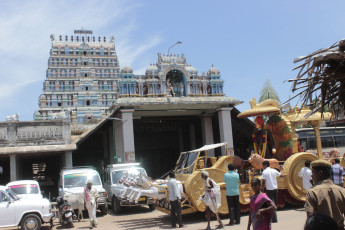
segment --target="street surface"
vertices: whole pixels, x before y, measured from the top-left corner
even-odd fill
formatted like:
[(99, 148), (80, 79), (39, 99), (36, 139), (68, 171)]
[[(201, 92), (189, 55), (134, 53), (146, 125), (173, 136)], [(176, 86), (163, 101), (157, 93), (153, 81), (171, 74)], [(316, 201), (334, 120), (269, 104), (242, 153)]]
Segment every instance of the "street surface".
[[(102, 216), (98, 211), (97, 215), (99, 223), (97, 227), (93, 230), (122, 229), (134, 230), (137, 229), (171, 229), (170, 218), (167, 214), (157, 211), (150, 212), (147, 207), (137, 208), (126, 208), (122, 215), (114, 215), (112, 211), (109, 211), (108, 215)], [(303, 208), (290, 207), (288, 208), (280, 209), (278, 212), (278, 223), (272, 224), (272, 229), (297, 230), (302, 230), (306, 219), (306, 215)], [(198, 230), (205, 229), (207, 225), (207, 222), (202, 213), (183, 215), (183, 220), (186, 227), (183, 229), (189, 229)], [(224, 229), (239, 230), (243, 230), (247, 228), (248, 218), (248, 213), (244, 213), (241, 218), (241, 225), (225, 226)], [(80, 222), (74, 222), (75, 227), (74, 229), (89, 229), (89, 220), (86, 213), (84, 213), (85, 219)], [(55, 219), (53, 229), (66, 229), (59, 225), (57, 218)], [(228, 216), (222, 216), (222, 220), (224, 224), (228, 224), (229, 220)], [(212, 219), (211, 226), (213, 230), (217, 224), (216, 219)], [(50, 227), (44, 226), (41, 230), (48, 230)], [(5, 228), (13, 230), (18, 229), (17, 226), (13, 228)]]

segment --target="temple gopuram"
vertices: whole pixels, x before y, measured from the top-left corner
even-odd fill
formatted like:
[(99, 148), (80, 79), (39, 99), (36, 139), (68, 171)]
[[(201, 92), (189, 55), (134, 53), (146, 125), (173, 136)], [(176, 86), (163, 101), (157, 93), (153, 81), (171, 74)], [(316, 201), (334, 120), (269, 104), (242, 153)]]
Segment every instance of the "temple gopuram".
[[(38, 178), (32, 172), (39, 172), (43, 179), (39, 183), (45, 183), (55, 189), (59, 169), (77, 166), (94, 166), (101, 172), (107, 164), (133, 162), (140, 162), (151, 177), (159, 177), (174, 167), (180, 152), (192, 150), (207, 144), (226, 142), (228, 150), (224, 148), (209, 154), (216, 156), (224, 155), (228, 151), (247, 159), (250, 153), (251, 137), (254, 125), (250, 120), (236, 118), (239, 113), (235, 106), (243, 102), (224, 94), (224, 83), (220, 70), (210, 64), (204, 73), (199, 74), (198, 70), (189, 64), (184, 54), (157, 54), (157, 60), (148, 60), (148, 66), (144, 74), (134, 74), (133, 68), (126, 66), (120, 68), (119, 59), (116, 52), (114, 37), (108, 38), (94, 35), (92, 30), (75, 30), (73, 36), (61, 35), (51, 35), (51, 45), (46, 76), (43, 85), (43, 92), (39, 97), (39, 108), (34, 114), (34, 121), (24, 122), (17, 120), (1, 122), (0, 127), (1, 136), (0, 141), (1, 153), (0, 164), (4, 170), (3, 183), (10, 180)], [(40, 170), (36, 170), (38, 165), (42, 166)]]

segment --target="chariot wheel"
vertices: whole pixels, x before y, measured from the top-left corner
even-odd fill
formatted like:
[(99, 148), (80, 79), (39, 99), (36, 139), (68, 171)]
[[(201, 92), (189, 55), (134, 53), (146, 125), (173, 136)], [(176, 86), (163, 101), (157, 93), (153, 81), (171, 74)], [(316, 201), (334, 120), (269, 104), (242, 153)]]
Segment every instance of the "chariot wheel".
[(207, 209), (203, 201), (199, 200), (200, 196), (204, 195), (204, 181), (201, 177), (201, 171), (194, 171), (188, 178), (185, 182), (185, 188), (188, 199), (188, 200), (192, 206), (198, 210), (198, 211), (203, 212)]
[[(193, 207), (200, 212), (204, 212), (206, 209), (206, 207), (203, 201), (199, 200), (199, 199), (204, 193), (204, 186), (205, 182), (204, 181), (201, 177), (201, 171), (198, 170), (193, 172), (186, 181), (185, 184), (185, 188), (188, 198), (188, 200)], [(223, 182), (223, 179), (225, 171), (219, 169), (209, 168), (203, 169), (208, 172), (211, 179), (212, 178), (218, 184)], [(218, 208), (219, 213), (224, 214), (228, 213), (228, 210), (226, 198), (226, 191), (225, 186), (221, 187), (221, 205), (219, 209)]]
[(315, 155), (311, 153), (301, 152), (302, 153), (298, 153), (294, 154), (288, 158), (285, 162), (283, 166), (284, 173), (286, 176), (286, 181), (287, 185), (286, 186), (288, 190), (288, 191), (292, 197), (299, 201), (305, 201), (306, 199), (306, 192), (303, 187), (303, 185), (302, 178), (298, 176), (298, 175), (300, 171), (304, 166), (305, 161), (310, 160), (308, 161), (313, 161), (318, 159)]

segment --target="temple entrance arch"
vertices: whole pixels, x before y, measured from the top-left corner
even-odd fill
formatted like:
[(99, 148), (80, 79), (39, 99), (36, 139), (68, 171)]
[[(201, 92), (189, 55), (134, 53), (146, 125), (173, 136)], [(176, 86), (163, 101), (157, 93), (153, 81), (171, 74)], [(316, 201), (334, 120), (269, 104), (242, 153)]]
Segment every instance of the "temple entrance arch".
[(185, 80), (183, 72), (182, 72), (179, 70), (171, 70), (166, 74), (167, 94), (169, 96), (173, 96), (177, 97), (186, 96), (185, 89)]

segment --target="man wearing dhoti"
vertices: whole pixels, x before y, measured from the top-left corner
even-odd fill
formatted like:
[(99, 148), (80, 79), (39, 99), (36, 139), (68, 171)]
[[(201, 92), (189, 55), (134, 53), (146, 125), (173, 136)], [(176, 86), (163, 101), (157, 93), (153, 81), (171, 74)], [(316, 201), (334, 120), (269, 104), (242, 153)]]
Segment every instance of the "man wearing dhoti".
[(92, 183), (90, 179), (87, 183), (87, 184), (84, 189), (84, 196), (86, 208), (87, 208), (90, 220), (90, 230), (98, 224), (98, 221), (96, 217), (96, 200), (98, 197), (98, 193), (96, 189), (97, 188), (92, 187)]

